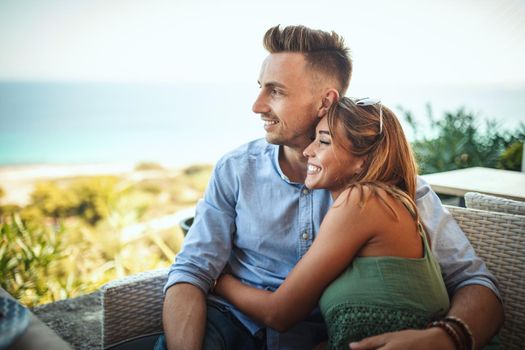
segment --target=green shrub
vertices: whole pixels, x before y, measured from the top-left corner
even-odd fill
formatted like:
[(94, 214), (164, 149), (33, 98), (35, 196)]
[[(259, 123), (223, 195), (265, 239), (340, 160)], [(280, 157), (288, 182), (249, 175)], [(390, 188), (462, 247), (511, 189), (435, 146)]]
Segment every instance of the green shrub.
[(64, 218), (75, 214), (75, 208), (77, 205), (77, 199), (71, 191), (65, 190), (56, 183), (54, 182), (42, 182), (36, 184), (35, 188), (31, 195), (32, 203), (33, 206), (41, 210), (44, 215), (54, 218)]
[(8, 204), (0, 206), (0, 217), (5, 217), (10, 216), (21, 211), (22, 208), (19, 206), (15, 204)]
[(161, 165), (157, 163), (153, 162), (141, 162), (136, 165), (135, 168), (136, 171), (140, 171), (159, 170), (164, 170), (164, 167)]
[(520, 129), (512, 133), (507, 131), (501, 131), (496, 121), (487, 121), (484, 128), (480, 126), (476, 116), (462, 108), (452, 113), (447, 111), (441, 120), (434, 120), (430, 106), (428, 106), (428, 119), (430, 126), (430, 132), (421, 132), (420, 128), (409, 111), (402, 111), (406, 120), (412, 128), (416, 139), (411, 143), (419, 166), (421, 174), (432, 173), (470, 167), (479, 166), (517, 170), (516, 150), (513, 148), (510, 152), (514, 152), (510, 162), (510, 155), (503, 159), (502, 155), (509, 146), (517, 142), (523, 143), (525, 139), (525, 125), (521, 125)]
[(524, 147), (524, 143), (521, 141), (516, 141), (506, 148), (500, 157), (498, 161), (498, 167), (504, 169), (519, 171), (521, 171), (522, 165), (522, 156)]
[(117, 186), (118, 179), (114, 177), (99, 176), (95, 177), (78, 178), (69, 183), (60, 185), (58, 182), (46, 182), (37, 184), (35, 189), (31, 195), (32, 201), (32, 205), (40, 210), (44, 215), (55, 219), (76, 216), (80, 217), (93, 226), (109, 215), (110, 207), (119, 194), (120, 190)]
[(82, 218), (91, 225), (96, 225), (96, 223), (108, 216), (110, 212), (110, 208), (115, 201), (119, 194), (119, 190), (116, 185), (117, 185), (118, 179), (114, 177), (95, 177), (76, 180), (71, 184), (68, 191), (71, 191), (74, 195), (76, 199), (75, 214), (76, 215)]
[(146, 180), (141, 182), (136, 185), (138, 189), (147, 193), (149, 193), (155, 195), (161, 194), (163, 190), (161, 185), (154, 181), (148, 180)]

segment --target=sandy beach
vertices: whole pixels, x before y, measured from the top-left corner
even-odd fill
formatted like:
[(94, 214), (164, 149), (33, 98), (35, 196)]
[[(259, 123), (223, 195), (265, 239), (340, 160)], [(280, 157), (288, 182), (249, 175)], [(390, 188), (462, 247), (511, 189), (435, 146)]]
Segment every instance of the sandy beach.
[(0, 199), (0, 203), (4, 205), (9, 204), (24, 205), (28, 203), (32, 190), (37, 182), (55, 179), (83, 176), (110, 175), (119, 175), (133, 173), (136, 164), (38, 164), (36, 165), (18, 165), (0, 166), (0, 186), (6, 194)]

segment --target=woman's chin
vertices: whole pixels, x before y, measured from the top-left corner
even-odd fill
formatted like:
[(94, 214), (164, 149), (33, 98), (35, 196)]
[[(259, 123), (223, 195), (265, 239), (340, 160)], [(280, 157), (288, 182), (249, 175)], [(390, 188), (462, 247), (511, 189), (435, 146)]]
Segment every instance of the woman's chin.
[(308, 176), (305, 180), (305, 187), (309, 189), (310, 190), (316, 189), (318, 188), (315, 183), (315, 182), (308, 179)]

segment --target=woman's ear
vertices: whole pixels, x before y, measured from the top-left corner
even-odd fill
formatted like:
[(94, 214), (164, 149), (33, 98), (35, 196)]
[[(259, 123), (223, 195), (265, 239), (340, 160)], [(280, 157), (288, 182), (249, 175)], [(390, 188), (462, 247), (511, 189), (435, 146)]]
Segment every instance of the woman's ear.
[(359, 157), (361, 158), (357, 159), (354, 169), (354, 174), (357, 175), (361, 174), (364, 171), (365, 161), (366, 158), (364, 157)]
[(337, 90), (332, 88), (326, 91), (323, 95), (321, 105), (318, 112), (318, 117), (321, 118), (325, 116), (332, 105), (332, 104), (337, 102), (339, 99), (339, 94)]

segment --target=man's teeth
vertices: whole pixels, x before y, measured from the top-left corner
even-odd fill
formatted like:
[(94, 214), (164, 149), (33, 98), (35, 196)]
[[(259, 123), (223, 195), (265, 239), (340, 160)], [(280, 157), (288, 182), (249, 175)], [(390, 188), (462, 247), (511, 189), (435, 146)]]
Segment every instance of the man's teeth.
[(278, 121), (269, 120), (265, 120), (264, 123), (264, 125), (274, 125), (278, 123)]
[(320, 171), (321, 169), (321, 168), (311, 164), (308, 164), (307, 169), (308, 172), (311, 173), (316, 173)]

